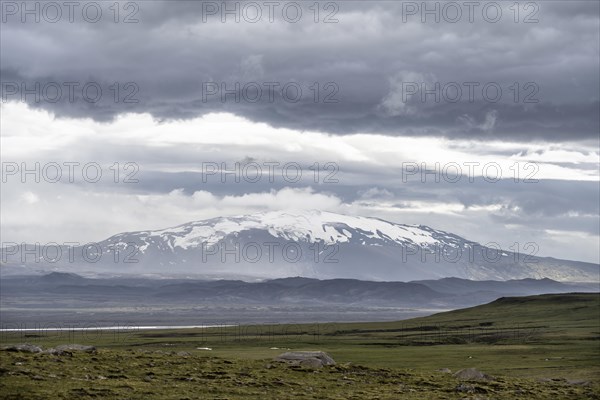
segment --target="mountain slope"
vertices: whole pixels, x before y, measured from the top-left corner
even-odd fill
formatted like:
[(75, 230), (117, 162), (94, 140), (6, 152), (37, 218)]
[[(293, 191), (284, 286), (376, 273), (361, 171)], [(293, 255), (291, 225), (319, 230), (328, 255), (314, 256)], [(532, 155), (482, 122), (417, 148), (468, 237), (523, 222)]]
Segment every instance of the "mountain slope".
[(75, 248), (73, 260), (67, 260), (68, 249), (62, 250), (63, 258), (56, 260), (40, 254), (34, 262), (23, 263), (19, 252), (2, 256), (12, 265), (24, 264), (38, 268), (85, 273), (155, 274), (170, 276), (176, 275), (227, 278), (259, 279), (298, 276), (326, 279), (341, 278), (371, 280), (392, 280), (396, 281), (427, 280), (452, 277), (480, 280), (538, 279), (548, 278), (560, 281), (600, 281), (600, 267), (595, 264), (539, 257), (489, 248), (456, 235), (424, 226), (396, 224), (376, 218), (358, 217), (311, 210), (292, 212), (268, 212), (236, 217), (223, 217), (187, 223), (170, 229), (121, 233), (92, 246)]

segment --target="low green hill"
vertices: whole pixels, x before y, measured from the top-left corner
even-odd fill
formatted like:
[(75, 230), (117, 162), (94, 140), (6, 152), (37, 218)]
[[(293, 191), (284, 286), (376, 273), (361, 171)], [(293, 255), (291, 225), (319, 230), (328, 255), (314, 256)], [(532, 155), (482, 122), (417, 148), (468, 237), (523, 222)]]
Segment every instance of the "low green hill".
[[(3, 335), (1, 344), (30, 342), (45, 348), (66, 342), (98, 345), (98, 354), (75, 354), (70, 357), (0, 351), (0, 398), (86, 398), (97, 397), (120, 398), (278, 398), (443, 399), (485, 398), (504, 399), (547, 399), (600, 398), (600, 294), (573, 293), (499, 299), (489, 304), (403, 321), (341, 324), (268, 325), (204, 329), (149, 330), (114, 334), (69, 333), (68, 337), (56, 333)], [(296, 369), (273, 363), (271, 359), (287, 349), (327, 351), (339, 365), (316, 370)], [(472, 367), (491, 376), (487, 381), (463, 382), (449, 372)]]

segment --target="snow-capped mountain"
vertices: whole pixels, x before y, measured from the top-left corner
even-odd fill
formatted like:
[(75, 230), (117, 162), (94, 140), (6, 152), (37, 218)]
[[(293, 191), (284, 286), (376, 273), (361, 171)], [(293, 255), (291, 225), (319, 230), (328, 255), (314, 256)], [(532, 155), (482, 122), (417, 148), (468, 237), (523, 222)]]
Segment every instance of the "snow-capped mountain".
[[(89, 272), (225, 277), (235, 276), (256, 279), (301, 276), (325, 279), (334, 278), (353, 278), (367, 280), (403, 281), (455, 277), (479, 280), (499, 280), (533, 278), (548, 278), (561, 281), (599, 281), (600, 265), (547, 258), (489, 248), (450, 233), (423, 226), (397, 224), (375, 218), (352, 216), (312, 210), (287, 212), (275, 211), (235, 217), (224, 217), (192, 222), (162, 230), (121, 233), (94, 245), (63, 250), (60, 258), (49, 259), (48, 252), (38, 254), (35, 267), (83, 273)], [(8, 253), (16, 253), (2, 258), (6, 265), (24, 264), (20, 252), (3, 250)]]
[(397, 224), (374, 218), (351, 216), (314, 210), (305, 211), (287, 212), (274, 211), (234, 217), (223, 217), (188, 223), (172, 228), (162, 230), (125, 233), (113, 236), (107, 242), (122, 246), (133, 238), (143, 243), (139, 249), (142, 253), (150, 246), (162, 244), (173, 250), (177, 248), (188, 249), (204, 245), (214, 245), (231, 235), (238, 236), (244, 232), (257, 231), (265, 231), (274, 238), (289, 241), (327, 245), (346, 244), (423, 246), (446, 245), (454, 247), (468, 243), (458, 236), (441, 231), (437, 231), (425, 226)]

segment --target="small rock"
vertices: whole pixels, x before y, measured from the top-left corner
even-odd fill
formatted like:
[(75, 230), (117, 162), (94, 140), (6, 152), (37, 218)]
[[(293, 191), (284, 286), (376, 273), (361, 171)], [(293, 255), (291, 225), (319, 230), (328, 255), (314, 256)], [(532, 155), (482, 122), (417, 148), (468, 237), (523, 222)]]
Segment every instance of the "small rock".
[(82, 345), (78, 344), (68, 344), (64, 345), (60, 345), (55, 348), (56, 350), (63, 351), (65, 350), (70, 351), (80, 351), (90, 353), (95, 353), (97, 350), (95, 346)]
[(300, 366), (308, 368), (322, 368), (324, 364), (322, 360), (315, 358), (309, 358), (307, 359), (301, 360), (299, 363)]
[(294, 366), (303, 365), (312, 368), (324, 366), (334, 365), (336, 364), (332, 357), (328, 354), (324, 352), (320, 351), (299, 351), (295, 352), (289, 352), (283, 353), (276, 357), (274, 361), (285, 362)]
[(452, 371), (450, 369), (446, 368), (440, 368), (442, 369), (438, 369), (437, 371), (443, 373), (452, 373)]
[(185, 351), (181, 351), (176, 353), (177, 356), (186, 357), (192, 355), (189, 352)]
[(575, 385), (586, 386), (590, 385), (590, 382), (585, 380), (567, 380), (567, 383), (571, 385)]
[(97, 351), (96, 346), (91, 346), (76, 344), (67, 344), (63, 345), (60, 345), (53, 348), (48, 349), (44, 352), (51, 354), (58, 355), (71, 354), (71, 352), (76, 351), (90, 353), (96, 353)]
[(491, 377), (478, 370), (474, 368), (466, 368), (468, 369), (463, 369), (459, 371), (454, 374), (455, 377), (461, 380), (469, 381), (476, 380), (487, 380), (491, 379)]
[(29, 344), (17, 344), (15, 345), (7, 346), (3, 348), (3, 350), (8, 351), (17, 352), (38, 353), (42, 352), (42, 348), (41, 347)]
[(455, 389), (455, 391), (460, 392), (466, 393), (470, 393), (474, 392), (474, 387), (470, 385), (462, 384), (461, 382)]

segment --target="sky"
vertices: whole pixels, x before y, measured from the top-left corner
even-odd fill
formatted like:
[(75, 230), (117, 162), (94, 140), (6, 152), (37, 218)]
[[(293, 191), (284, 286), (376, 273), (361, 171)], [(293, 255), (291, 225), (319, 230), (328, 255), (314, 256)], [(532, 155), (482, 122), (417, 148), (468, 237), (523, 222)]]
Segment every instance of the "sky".
[(0, 30), (0, 154), (2, 161), (1, 242), (31, 243), (99, 241), (119, 232), (163, 228), (201, 219), (271, 210), (307, 208), (382, 218), (393, 222), (426, 225), (451, 232), (481, 243), (496, 243), (509, 251), (535, 243), (536, 255), (594, 262), (600, 262), (599, 159), (600, 101), (600, 3), (593, 1), (483, 2), (394, 2), (390, 1), (242, 2), (139, 1), (129, 2), (79, 2), (72, 10), (61, 2), (2, 2)]

